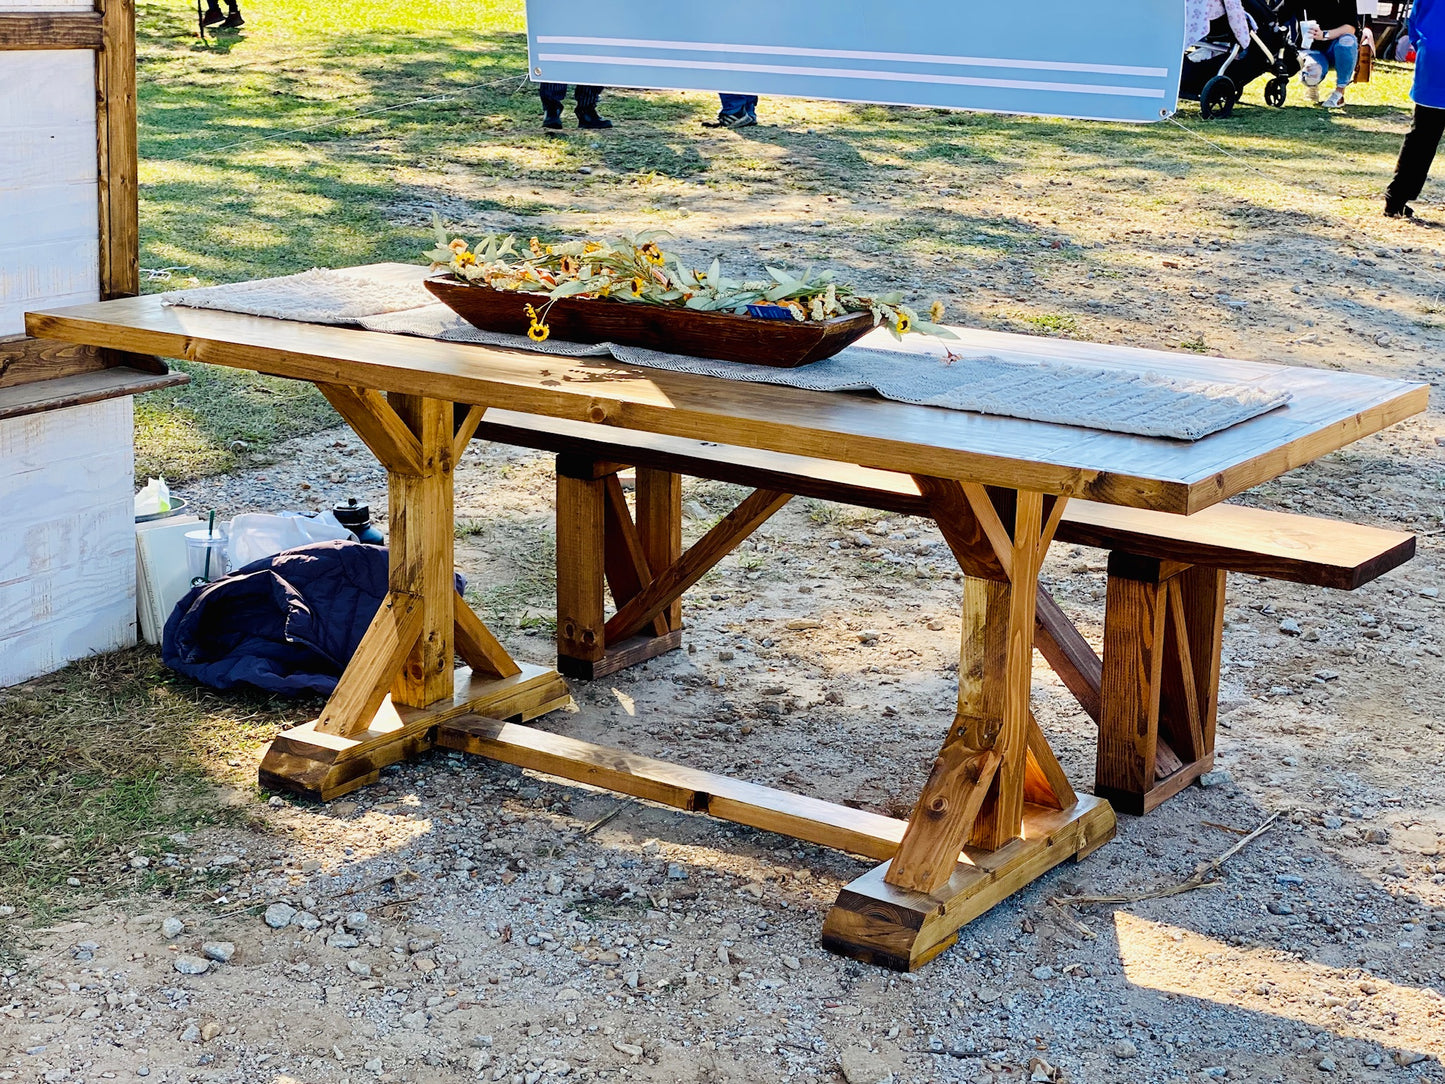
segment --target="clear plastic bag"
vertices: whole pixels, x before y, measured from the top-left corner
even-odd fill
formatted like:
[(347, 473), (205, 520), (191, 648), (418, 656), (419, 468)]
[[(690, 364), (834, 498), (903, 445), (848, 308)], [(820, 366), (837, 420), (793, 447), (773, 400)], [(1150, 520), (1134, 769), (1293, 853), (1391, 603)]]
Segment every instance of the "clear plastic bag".
[(239, 515), (231, 519), (227, 551), (230, 569), (236, 569), (283, 551), (321, 541), (356, 539), (355, 535), (340, 524), (332, 513), (326, 512), (314, 515), (295, 512), (285, 512), (278, 514), (252, 513)]

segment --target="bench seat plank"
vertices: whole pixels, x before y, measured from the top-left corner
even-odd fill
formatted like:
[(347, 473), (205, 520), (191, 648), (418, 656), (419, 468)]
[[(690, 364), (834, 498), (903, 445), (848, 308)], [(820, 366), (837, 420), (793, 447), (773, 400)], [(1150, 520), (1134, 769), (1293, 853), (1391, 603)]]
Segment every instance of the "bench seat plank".
[[(1309, 585), (1352, 590), (1409, 561), (1415, 553), (1415, 536), (1405, 532), (1229, 504), (1216, 505), (1187, 516), (1072, 499), (1067, 503), (1056, 541), (1129, 553)], [(560, 453), (576, 454), (909, 515), (928, 516), (927, 506), (911, 476), (815, 458), (712, 443), (492, 409), (478, 428), (477, 437)]]

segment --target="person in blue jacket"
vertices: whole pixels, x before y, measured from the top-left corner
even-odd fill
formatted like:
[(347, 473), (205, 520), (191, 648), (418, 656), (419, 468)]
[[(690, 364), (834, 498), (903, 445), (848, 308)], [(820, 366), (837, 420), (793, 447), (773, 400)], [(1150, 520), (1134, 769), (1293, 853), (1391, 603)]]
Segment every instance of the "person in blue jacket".
[(1385, 215), (1392, 217), (1412, 217), (1414, 213), (1408, 203), (1420, 196), (1445, 128), (1445, 0), (1415, 0), (1407, 25), (1408, 36), (1417, 53), (1414, 80), (1411, 95), (1415, 103), (1413, 124), (1404, 141), (1393, 178), (1386, 190)]

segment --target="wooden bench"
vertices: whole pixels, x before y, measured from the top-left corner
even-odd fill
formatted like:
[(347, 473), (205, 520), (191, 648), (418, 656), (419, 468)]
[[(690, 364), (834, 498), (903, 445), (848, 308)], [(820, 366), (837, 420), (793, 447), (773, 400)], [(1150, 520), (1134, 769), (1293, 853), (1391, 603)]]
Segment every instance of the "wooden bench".
[[(1038, 596), (1035, 645), (1099, 728), (1095, 791), (1121, 811), (1142, 815), (1179, 791), (1213, 765), (1226, 572), (1236, 572), (1349, 591), (1410, 560), (1416, 547), (1413, 534), (1221, 503), (1189, 517), (1075, 500), (1068, 501), (1055, 540), (1109, 551), (1103, 655), (1101, 659), (1042, 587)], [(556, 453), (559, 520), (557, 526), (558, 670), (573, 677), (598, 678), (673, 649), (683, 640), (679, 597), (795, 495), (933, 519), (929, 501), (911, 476), (822, 460), (490, 409), (477, 429), (476, 437)], [(738, 484), (755, 490), (684, 553), (681, 538), (681, 474)], [(636, 467), (635, 517), (629, 509), (617, 472)], [(617, 609), (607, 618), (604, 594), (609, 587)]]

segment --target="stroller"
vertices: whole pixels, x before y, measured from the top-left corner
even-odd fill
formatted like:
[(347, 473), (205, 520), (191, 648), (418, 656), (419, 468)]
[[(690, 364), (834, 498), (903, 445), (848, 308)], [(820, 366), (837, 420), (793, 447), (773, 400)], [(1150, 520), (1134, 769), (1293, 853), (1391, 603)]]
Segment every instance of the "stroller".
[(1282, 107), (1285, 103), (1289, 79), (1300, 71), (1298, 19), (1286, 9), (1287, 0), (1241, 0), (1251, 28), (1250, 40), (1246, 48), (1239, 45), (1224, 18), (1216, 19), (1204, 39), (1190, 46), (1185, 53), (1179, 97), (1199, 101), (1203, 119), (1229, 116), (1248, 84), (1267, 74), (1272, 76), (1264, 91), (1264, 100), (1269, 106)]

